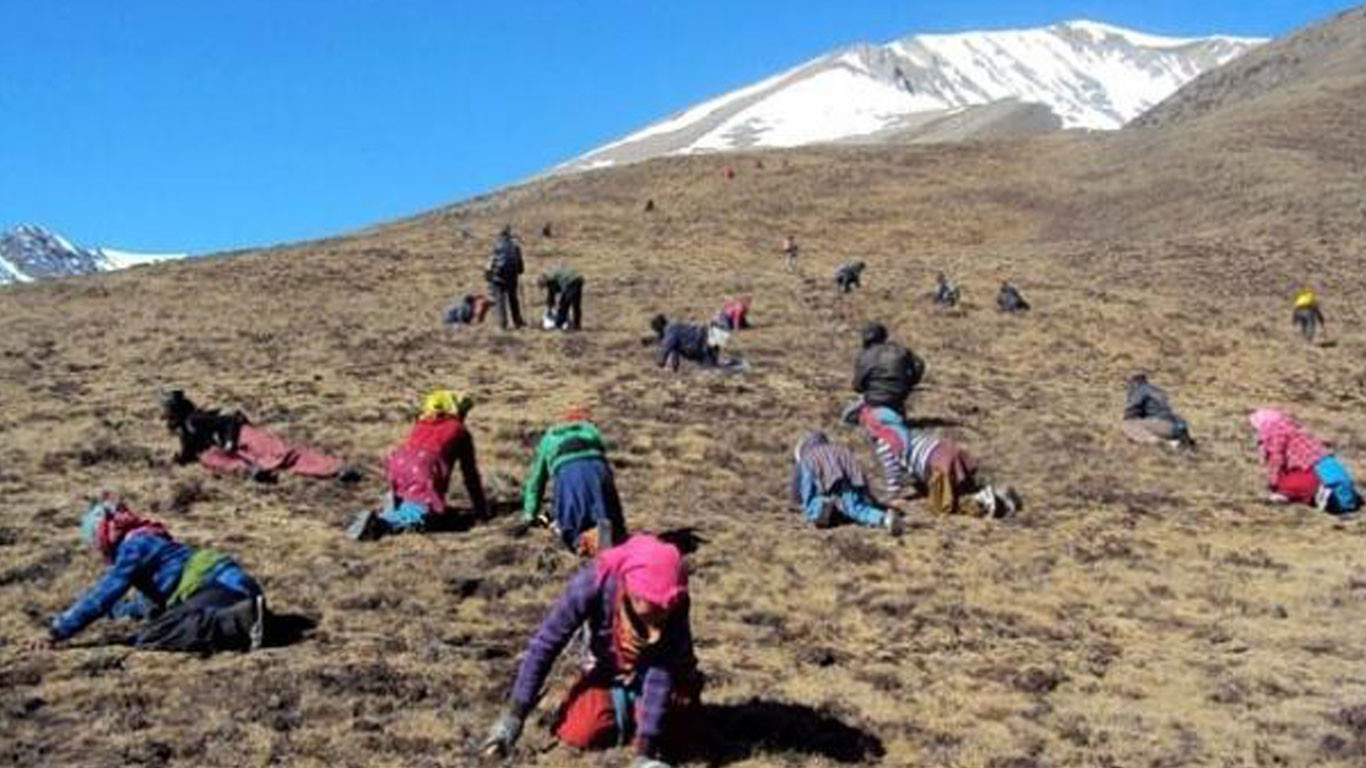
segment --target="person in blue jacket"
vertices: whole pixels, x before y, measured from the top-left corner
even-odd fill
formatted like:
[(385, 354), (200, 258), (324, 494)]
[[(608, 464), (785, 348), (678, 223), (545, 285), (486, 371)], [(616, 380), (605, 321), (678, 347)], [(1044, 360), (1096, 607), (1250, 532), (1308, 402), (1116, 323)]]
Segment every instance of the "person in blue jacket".
[[(81, 523), (82, 540), (100, 553), (110, 565), (99, 582), (75, 604), (53, 620), (48, 636), (29, 642), (32, 648), (51, 647), (74, 636), (100, 617), (148, 619), (136, 637), (137, 647), (153, 650), (200, 652), (228, 650), (255, 650), (263, 644), (267, 614), (263, 592), (255, 580), (233, 559), (215, 550), (191, 547), (174, 540), (162, 523), (135, 514), (123, 501), (107, 496), (93, 504)], [(143, 600), (120, 601), (130, 588), (137, 589)]]

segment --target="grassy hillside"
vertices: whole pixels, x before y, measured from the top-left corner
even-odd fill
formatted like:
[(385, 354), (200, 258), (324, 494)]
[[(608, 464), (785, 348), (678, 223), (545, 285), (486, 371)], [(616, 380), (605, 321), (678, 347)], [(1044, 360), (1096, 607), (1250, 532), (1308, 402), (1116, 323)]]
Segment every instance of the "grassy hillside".
[[(438, 385), (470, 389), (479, 403), (471, 418), (487, 481), (510, 500), (540, 430), (567, 403), (589, 402), (610, 436), (629, 523), (640, 529), (695, 528), (705, 541), (693, 558), (694, 620), (715, 734), (705, 756), (714, 765), (1137, 766), (1359, 765), (1365, 758), (1366, 527), (1264, 503), (1245, 413), (1259, 403), (1284, 403), (1331, 440), (1348, 463), (1366, 470), (1361, 272), (1363, 268), (1360, 99), (1342, 88), (1305, 102), (1313, 111), (1122, 133), (950, 147), (817, 149), (735, 157), (674, 159), (544, 181), (342, 240), (0, 290), (0, 753), (14, 765), (469, 765), (468, 748), (500, 709), (525, 640), (576, 565), (542, 530), (516, 538), (506, 517), (464, 532), (351, 544), (340, 526), (382, 490), (381, 459), (406, 428), (421, 392)], [(791, 446), (804, 429), (825, 428), (872, 461), (859, 436), (836, 425), (861, 323), (878, 318), (930, 362), (929, 382), (911, 404), (916, 417), (941, 420), (1001, 479), (1021, 489), (1027, 512), (1007, 524), (931, 517), (913, 503), (904, 539), (851, 528), (808, 531), (785, 498)], [(140, 654), (110, 643), (126, 629), (105, 621), (60, 653), (26, 653), (18, 646), (92, 581), (101, 566), (75, 542), (82, 498), (107, 487), (165, 520), (180, 539), (231, 549), (264, 582), (277, 610), (316, 617), (317, 631), (291, 647), (206, 659)], [(259, 423), (361, 462), (369, 476), (359, 490), (291, 478), (266, 487), (171, 465), (172, 442), (156, 420), (158, 390), (176, 386), (207, 404), (242, 407)], [(585, 332), (573, 335), (440, 327), (440, 312), (453, 297), (476, 287), (494, 231), (506, 221), (526, 234), (530, 274), (565, 261), (587, 274)], [(743, 377), (658, 372), (639, 340), (653, 311), (700, 320), (739, 293), (754, 295), (756, 328), (736, 340), (755, 370)], [(1168, 389), (1202, 445), (1193, 457), (1128, 444), (1117, 429), (1126, 375), (1143, 368)], [(1305, 281), (1322, 289), (1334, 345), (1309, 348), (1291, 334), (1288, 297)], [(531, 727), (518, 765), (612, 765), (625, 755), (576, 757)], [(939, 269), (965, 284), (967, 309), (953, 315), (930, 310), (927, 294)], [(1025, 318), (1001, 317), (990, 307), (1000, 279), (1013, 279), (1037, 308)], [(861, 294), (838, 298), (828, 274), (852, 257), (870, 263)], [(804, 244), (801, 275), (786, 274), (776, 250), (787, 232)], [(550, 710), (571, 675), (566, 665), (542, 709)], [(533, 235), (551, 220), (556, 238)]]

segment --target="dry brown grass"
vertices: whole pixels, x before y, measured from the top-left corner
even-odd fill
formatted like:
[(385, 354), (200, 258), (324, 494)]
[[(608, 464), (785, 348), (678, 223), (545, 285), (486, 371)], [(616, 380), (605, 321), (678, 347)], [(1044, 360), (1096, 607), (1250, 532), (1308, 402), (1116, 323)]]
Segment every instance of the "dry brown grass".
[[(379, 489), (380, 457), (401, 436), (418, 395), (436, 384), (469, 388), (480, 401), (472, 419), (486, 476), (520, 476), (538, 431), (567, 402), (590, 401), (612, 439), (629, 521), (637, 529), (696, 527), (707, 540), (694, 558), (695, 625), (716, 727), (710, 762), (731, 765), (827, 765), (849, 760), (923, 766), (1348, 766), (1366, 761), (1366, 678), (1362, 672), (1366, 590), (1362, 525), (1264, 504), (1242, 414), (1261, 402), (1286, 402), (1361, 468), (1364, 450), (1361, 299), (1361, 165), (1340, 159), (1361, 146), (1359, 99), (1316, 103), (1346, 137), (1306, 121), (953, 147), (808, 150), (737, 159), (675, 159), (544, 182), (356, 236), (267, 252), (3, 290), (0, 294), (0, 700), (0, 755), (14, 765), (468, 765), (467, 748), (499, 710), (525, 640), (576, 564), (542, 532), (515, 539), (502, 521), (457, 534), (399, 537), (363, 547), (344, 540), (339, 527)], [(1029, 511), (1007, 525), (914, 514), (902, 540), (853, 529), (808, 531), (784, 498), (789, 446), (804, 428), (822, 427), (868, 449), (835, 424), (861, 322), (881, 318), (931, 363), (915, 414), (962, 422), (956, 432), (999, 476), (1022, 489)], [(99, 565), (74, 542), (80, 497), (104, 487), (124, 492), (137, 507), (164, 517), (179, 537), (232, 549), (266, 585), (277, 609), (319, 617), (317, 633), (292, 647), (206, 659), (140, 654), (103, 643), (119, 629), (105, 622), (59, 653), (27, 654), (17, 646), (97, 576)], [(172, 446), (155, 419), (157, 389), (177, 385), (207, 403), (242, 407), (262, 424), (363, 462), (370, 475), (361, 492), (293, 478), (267, 488), (169, 465)], [(492, 232), (505, 220), (532, 234), (550, 220), (556, 239), (527, 238), (531, 274), (564, 260), (588, 274), (584, 334), (440, 329), (438, 315), (452, 296), (476, 287)], [(755, 370), (746, 377), (660, 374), (638, 341), (653, 310), (701, 320), (735, 293), (754, 294), (757, 328), (737, 340)], [(1125, 376), (1146, 367), (1192, 423), (1202, 449), (1191, 458), (1126, 444), (1116, 427)], [(1336, 347), (1306, 347), (1290, 331), (1287, 298), (1306, 279), (1323, 289)], [(532, 727), (519, 764), (588, 766), (625, 758), (574, 757)], [(924, 297), (940, 268), (966, 285), (966, 313), (931, 312)], [(1000, 278), (1011, 277), (1037, 307), (1027, 318), (1002, 317), (989, 308)], [(865, 291), (840, 301), (827, 275), (848, 258), (869, 261)], [(802, 277), (786, 275), (775, 250), (789, 231), (805, 246)], [(718, 171), (728, 161), (741, 170), (729, 184)]]

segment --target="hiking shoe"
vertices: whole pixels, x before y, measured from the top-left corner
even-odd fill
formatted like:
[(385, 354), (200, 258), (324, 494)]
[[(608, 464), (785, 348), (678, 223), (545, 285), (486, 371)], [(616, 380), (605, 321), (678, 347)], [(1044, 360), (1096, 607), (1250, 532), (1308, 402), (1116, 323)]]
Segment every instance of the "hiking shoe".
[(827, 529), (833, 527), (838, 509), (834, 499), (825, 499), (822, 503), (820, 510), (817, 515), (812, 521), (813, 526), (819, 529)]
[(981, 517), (992, 517), (996, 516), (998, 505), (997, 495), (991, 485), (987, 485), (977, 492), (973, 497)]
[(884, 512), (883, 523), (883, 527), (891, 536), (896, 537), (903, 535), (905, 527), (901, 513), (894, 509), (889, 509)]
[(261, 649), (264, 643), (266, 619), (267, 615), (265, 596), (258, 594), (252, 602), (252, 622), (249, 632), (249, 651), (256, 651)]
[(1314, 505), (1320, 512), (1331, 512), (1332, 493), (1331, 489), (1326, 486), (1320, 486), (1315, 493)]
[(249, 478), (253, 482), (266, 485), (275, 484), (278, 480), (273, 472), (257, 467), (251, 470)]
[(365, 510), (358, 514), (346, 530), (347, 537), (354, 541), (371, 541), (379, 539), (385, 531), (385, 523), (374, 510)]
[(1022, 499), (1013, 487), (1007, 486), (1002, 494), (998, 496), (1000, 504), (999, 517), (1004, 518), (1012, 518), (1020, 512), (1023, 506)]
[(338, 475), (338, 481), (344, 484), (353, 484), (359, 482), (363, 477), (361, 471), (357, 468), (353, 466), (349, 466), (342, 469)]

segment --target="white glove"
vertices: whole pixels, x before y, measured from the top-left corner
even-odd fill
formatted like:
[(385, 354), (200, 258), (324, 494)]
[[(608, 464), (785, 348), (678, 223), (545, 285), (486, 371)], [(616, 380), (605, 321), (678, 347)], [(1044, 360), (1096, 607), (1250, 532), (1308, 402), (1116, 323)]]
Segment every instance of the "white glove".
[(524, 720), (509, 711), (498, 718), (490, 729), (488, 735), (480, 747), (481, 755), (491, 757), (502, 757), (510, 754), (521, 734)]

